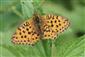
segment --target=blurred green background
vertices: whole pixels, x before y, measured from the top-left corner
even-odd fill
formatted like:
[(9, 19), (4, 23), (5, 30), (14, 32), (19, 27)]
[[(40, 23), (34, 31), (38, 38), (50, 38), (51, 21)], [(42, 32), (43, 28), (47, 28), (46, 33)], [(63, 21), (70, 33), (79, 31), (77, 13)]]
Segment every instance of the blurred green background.
[[(0, 56), (3, 57), (85, 57), (85, 0), (0, 0)], [(58, 36), (58, 40), (57, 38), (54, 43), (52, 43), (48, 40), (39, 41), (38, 43), (33, 46), (25, 45), (13, 45), (13, 43), (11, 43), (11, 39), (12, 35), (20, 24), (25, 20), (28, 19), (33, 16), (33, 14), (35, 10), (36, 10), (42, 14), (52, 14), (59, 15), (67, 17), (70, 21), (71, 25), (70, 26), (64, 33), (60, 34), (60, 36)], [(49, 45), (53, 44), (52, 45), (52, 46)]]

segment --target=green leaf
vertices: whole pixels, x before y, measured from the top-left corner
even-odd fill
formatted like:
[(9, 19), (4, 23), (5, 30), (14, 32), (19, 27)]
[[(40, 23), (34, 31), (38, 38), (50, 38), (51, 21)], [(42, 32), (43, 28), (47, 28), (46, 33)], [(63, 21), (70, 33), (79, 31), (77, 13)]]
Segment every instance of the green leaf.
[(32, 6), (33, 1), (31, 0), (21, 0), (22, 10), (24, 17), (24, 19), (32, 16), (34, 11), (33, 4)]
[(20, 0), (0, 0), (0, 12), (4, 12), (11, 11), (11, 7), (16, 5), (19, 1)]
[[(82, 4), (82, 0), (80, 1), (81, 0), (77, 0), (75, 1), (71, 0), (71, 4), (70, 1), (68, 0), (68, 3), (66, 2), (67, 0), (57, 0), (53, 1), (49, 0), (45, 0), (45, 1), (42, 6), (38, 6), (42, 3), (41, 2), (40, 0), (34, 0), (36, 1), (31, 0), (27, 1), (29, 0), (21, 0), (15, 4), (14, 5), (13, 2), (7, 2), (8, 0), (4, 2), (0, 2), (0, 3), (5, 6), (1, 8), (0, 9), (0, 55), (3, 57), (85, 57), (85, 24), (84, 26), (85, 22), (85, 13), (84, 9), (85, 9), (84, 5), (84, 1)], [(30, 17), (34, 14), (35, 8), (41, 13), (48, 14), (52, 14), (59, 15), (67, 17), (70, 21), (71, 24), (69, 28), (65, 32), (60, 34), (55, 41), (45, 40), (41, 40), (34, 45), (35, 46), (25, 45), (14, 45), (11, 41), (12, 34), (16, 31), (15, 30), (22, 20), (20, 16), (24, 17), (24, 19)], [(11, 8), (10, 5), (12, 5), (13, 4), (13, 5), (15, 9), (14, 10), (12, 9), (9, 13), (8, 9), (6, 12), (6, 9)], [(66, 5), (66, 4), (69, 5), (69, 2), (71, 6), (72, 3), (72, 10), (69, 10)], [(34, 2), (37, 5), (33, 5)], [(80, 34), (75, 34), (78, 32)], [(83, 32), (83, 34), (82, 34), (79, 32)], [(79, 36), (76, 35), (81, 35)], [(16, 0), (12, 0), (14, 1)]]

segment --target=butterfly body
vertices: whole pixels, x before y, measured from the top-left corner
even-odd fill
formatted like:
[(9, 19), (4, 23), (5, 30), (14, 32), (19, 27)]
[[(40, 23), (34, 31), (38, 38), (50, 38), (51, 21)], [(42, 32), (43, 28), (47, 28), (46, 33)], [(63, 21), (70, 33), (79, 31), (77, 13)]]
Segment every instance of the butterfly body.
[(65, 18), (61, 16), (50, 15), (49, 13), (49, 15), (45, 15), (41, 16), (37, 15), (32, 17), (31, 19), (27, 20), (22, 24), (21, 24), (17, 30), (16, 31), (12, 38), (12, 42), (16, 44), (34, 44), (40, 40), (43, 39), (55, 39), (56, 37), (59, 33), (64, 31), (69, 25), (69, 21)]

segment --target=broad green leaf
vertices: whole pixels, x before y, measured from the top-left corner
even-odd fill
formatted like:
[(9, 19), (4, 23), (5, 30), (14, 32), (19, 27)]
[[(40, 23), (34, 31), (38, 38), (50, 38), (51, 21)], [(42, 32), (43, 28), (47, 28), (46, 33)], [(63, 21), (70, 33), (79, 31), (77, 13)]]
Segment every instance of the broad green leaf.
[(0, 0), (0, 12), (4, 12), (11, 11), (11, 7), (17, 5), (17, 2), (18, 4), (20, 0)]
[(21, 0), (22, 10), (24, 17), (24, 19), (32, 16), (33, 14), (34, 9), (32, 3), (34, 2), (31, 0)]
[[(17, 2), (16, 0), (12, 0), (15, 2), (12, 2), (9, 0), (4, 1), (6, 0), (0, 0), (0, 3), (2, 6), (0, 6), (0, 55), (3, 57), (85, 57), (85, 24), (84, 26), (85, 22), (85, 4), (84, 0), (67, 0), (69, 1), (65, 0), (45, 0), (41, 6), (40, 5), (42, 2), (39, 0), (21, 0)], [(24, 18), (24, 20), (28, 19), (33, 16), (35, 10), (36, 8), (38, 12), (42, 14), (42, 13), (47, 14), (52, 14), (59, 15), (67, 17), (70, 21), (71, 24), (69, 28), (63, 33), (59, 34), (59, 35), (55, 41), (45, 40), (41, 40), (34, 45), (35, 46), (25, 45), (14, 45), (11, 41), (12, 34), (14, 33), (18, 26), (18, 24), (19, 26), (22, 20), (23, 22), (22, 18)], [(11, 7), (11, 11), (9, 13), (8, 9), (10, 9)], [(68, 7), (68, 6), (72, 6), (73, 7)], [(9, 5), (13, 5), (12, 7)], [(5, 7), (2, 7), (3, 5)], [(34, 5), (35, 4), (37, 5)]]

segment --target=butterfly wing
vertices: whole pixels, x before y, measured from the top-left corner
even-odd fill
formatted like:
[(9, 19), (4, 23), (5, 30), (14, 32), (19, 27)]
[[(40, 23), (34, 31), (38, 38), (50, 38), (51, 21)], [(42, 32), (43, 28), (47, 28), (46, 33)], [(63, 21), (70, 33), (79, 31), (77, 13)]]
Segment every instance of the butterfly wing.
[(34, 24), (33, 19), (33, 18), (26, 21), (22, 24), (21, 24), (17, 30), (16, 31), (14, 35), (13, 33), (12, 42), (15, 44), (34, 44), (38, 41), (40, 37), (38, 32), (37, 29), (36, 27), (35, 29), (35, 22)]
[(65, 30), (69, 25), (69, 21), (65, 18), (61, 16), (47, 15), (45, 15), (41, 17), (42, 23), (41, 29), (43, 33), (43, 39), (52, 39), (56, 38), (57, 35)]

